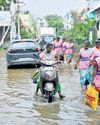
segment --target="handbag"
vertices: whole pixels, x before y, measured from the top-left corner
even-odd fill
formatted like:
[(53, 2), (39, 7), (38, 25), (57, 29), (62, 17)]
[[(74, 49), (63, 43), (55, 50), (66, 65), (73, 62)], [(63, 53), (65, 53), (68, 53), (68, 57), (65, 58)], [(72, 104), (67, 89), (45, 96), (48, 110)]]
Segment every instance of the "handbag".
[(88, 85), (87, 90), (85, 97), (85, 105), (87, 105), (93, 109), (94, 110), (98, 109), (97, 108), (99, 97), (99, 93), (95, 88), (94, 86), (90, 85)]

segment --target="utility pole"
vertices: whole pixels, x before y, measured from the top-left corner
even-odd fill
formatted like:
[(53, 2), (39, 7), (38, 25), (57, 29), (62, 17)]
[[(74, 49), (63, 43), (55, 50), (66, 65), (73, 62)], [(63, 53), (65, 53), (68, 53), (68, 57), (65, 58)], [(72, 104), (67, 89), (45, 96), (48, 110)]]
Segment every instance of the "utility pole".
[(65, 26), (67, 30), (69, 27), (69, 13), (66, 13), (65, 18)]
[[(13, 39), (15, 39), (16, 36), (16, 25), (15, 25), (15, 22), (16, 22), (16, 7), (13, 1), (11, 1), (10, 12), (11, 13), (11, 18), (12, 18), (11, 30), (10, 30), (10, 42), (12, 42)], [(13, 16), (15, 17), (13, 18)], [(14, 15), (15, 15), (15, 16)]]
[(17, 35), (19, 36), (17, 36), (19, 40), (21, 38), (20, 31), (20, 13), (22, 12), (21, 9), (21, 4), (22, 6), (24, 2), (22, 1), (24, 0), (16, 0), (17, 8)]
[(16, 0), (17, 8), (17, 34), (18, 36), (16, 37), (20, 38), (20, 21), (19, 17), (20, 11), (20, 4), (19, 6), (20, 2), (19, 0)]

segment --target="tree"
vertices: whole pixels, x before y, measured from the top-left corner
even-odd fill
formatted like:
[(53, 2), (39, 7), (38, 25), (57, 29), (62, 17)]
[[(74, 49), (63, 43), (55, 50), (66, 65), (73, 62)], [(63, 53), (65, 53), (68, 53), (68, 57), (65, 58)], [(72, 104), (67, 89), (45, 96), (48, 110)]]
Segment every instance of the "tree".
[(28, 39), (32, 38), (32, 35), (29, 33), (30, 32), (24, 29), (26, 28), (22, 27), (20, 33), (21, 31), (21, 37), (24, 39)]
[(73, 27), (69, 30), (67, 30), (67, 34), (65, 35), (70, 35), (66, 37), (72, 37), (75, 42), (79, 44), (83, 43), (83, 41), (89, 39), (89, 32), (94, 29), (92, 28), (94, 27), (96, 23), (95, 19), (92, 19), (92, 20), (87, 17), (83, 20), (83, 18), (82, 18), (84, 13), (71, 12), (72, 17), (73, 21)]
[(96, 22), (95, 20), (92, 20), (87, 17), (85, 20), (86, 21), (80, 21), (74, 22), (73, 27), (71, 31), (72, 31), (72, 35), (73, 39), (79, 43), (82, 43), (84, 40), (89, 39), (89, 33), (93, 28)]
[(61, 16), (55, 15), (47, 15), (45, 18), (47, 22), (48, 26), (48, 27), (52, 27), (56, 28), (57, 37), (58, 36), (62, 36), (63, 32), (64, 34), (64, 29), (63, 18)]
[(33, 16), (29, 13), (30, 14), (24, 14), (20, 15), (20, 29), (21, 37), (24, 38), (30, 38), (31, 39), (35, 37), (36, 35), (36, 22)]
[(4, 6), (6, 4), (6, 0), (0, 0), (0, 7)]
[[(6, 0), (0, 0), (0, 7), (7, 5), (6, 4)], [(9, 2), (14, 1), (12, 2), (16, 3), (16, 0), (8, 0)]]

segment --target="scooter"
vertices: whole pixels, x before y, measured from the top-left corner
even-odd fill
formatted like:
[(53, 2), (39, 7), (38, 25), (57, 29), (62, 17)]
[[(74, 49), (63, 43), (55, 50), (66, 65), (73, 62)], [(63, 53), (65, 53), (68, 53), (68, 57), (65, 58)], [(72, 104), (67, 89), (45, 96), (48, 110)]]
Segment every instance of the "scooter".
[(53, 60), (44, 60), (46, 61), (41, 61), (40, 77), (40, 90), (43, 96), (43, 97), (47, 98), (49, 103), (52, 102), (57, 91), (58, 81), (58, 73), (57, 69), (55, 65), (59, 63), (61, 63)]

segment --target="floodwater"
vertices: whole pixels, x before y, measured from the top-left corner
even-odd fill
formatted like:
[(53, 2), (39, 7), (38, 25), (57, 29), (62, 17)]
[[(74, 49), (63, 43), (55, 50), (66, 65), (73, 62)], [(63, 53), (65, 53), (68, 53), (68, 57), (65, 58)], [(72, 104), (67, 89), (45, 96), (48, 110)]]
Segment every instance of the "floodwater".
[(8, 71), (6, 67), (5, 52), (0, 52), (0, 125), (100, 125), (100, 107), (98, 107), (96, 111), (94, 111), (87, 106), (84, 105), (84, 95), (81, 91), (79, 81), (79, 75), (78, 70), (74, 70), (72, 65), (63, 65), (60, 69), (60, 79), (62, 87), (62, 93), (66, 96), (63, 100), (59, 100), (58, 95), (57, 93), (56, 98), (54, 102), (49, 104), (41, 97), (41, 93), (39, 93), (39, 96), (34, 96), (35, 89), (36, 85), (32, 83), (32, 75), (36, 69), (32, 68), (25, 68), (9, 69)]

